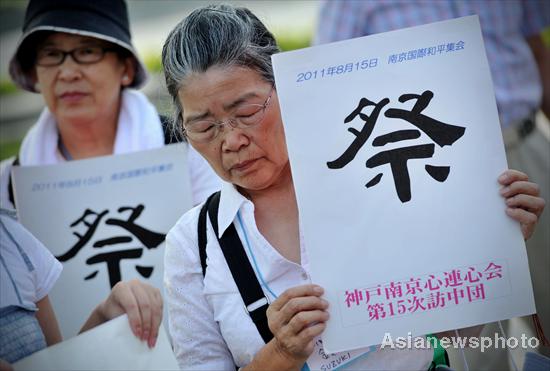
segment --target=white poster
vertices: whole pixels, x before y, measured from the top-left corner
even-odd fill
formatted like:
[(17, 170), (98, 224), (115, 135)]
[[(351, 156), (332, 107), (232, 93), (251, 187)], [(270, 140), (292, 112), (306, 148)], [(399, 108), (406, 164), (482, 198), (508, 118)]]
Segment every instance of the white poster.
[(162, 290), (163, 276), (164, 237), (182, 214), (191, 207), (192, 201), (186, 161), (186, 148), (183, 143), (152, 150), (64, 163), (59, 165), (32, 167), (15, 167), (13, 171), (16, 203), (20, 221), (63, 263), (63, 272), (49, 296), (58, 318), (63, 336), (67, 338), (76, 334), (94, 307), (106, 298), (112, 287), (120, 280), (140, 279)]
[(15, 371), (38, 370), (175, 370), (179, 369), (164, 328), (160, 326), (156, 346), (152, 349), (148, 348), (146, 342), (142, 342), (133, 335), (129, 325), (127, 316), (123, 315), (70, 339), (35, 353), (15, 363), (13, 367)]
[(477, 16), (462, 18), (274, 55), (273, 64), (306, 246), (310, 258), (312, 280), (325, 288), (331, 314), (323, 339), (326, 352), (343, 351), (381, 343), (387, 332), (393, 336), (421, 335), (530, 314), (535, 311), (525, 248), (519, 225), (505, 214), (505, 203), (499, 192), (498, 177), (507, 167), (490, 73)]

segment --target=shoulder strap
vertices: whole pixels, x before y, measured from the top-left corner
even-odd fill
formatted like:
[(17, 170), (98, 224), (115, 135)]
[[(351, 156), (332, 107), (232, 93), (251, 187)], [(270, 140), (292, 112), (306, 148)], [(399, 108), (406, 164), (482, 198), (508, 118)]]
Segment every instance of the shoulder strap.
[(207, 229), (207, 217), (208, 207), (211, 201), (216, 194), (220, 192), (220, 191), (211, 194), (202, 207), (200, 211), (198, 223), (198, 239), (199, 255), (201, 263), (202, 271), (204, 278), (206, 271), (206, 261)]
[(163, 115), (159, 115), (163, 131), (164, 137), (164, 141), (166, 145), (176, 143), (185, 142), (185, 138), (176, 130), (174, 130), (171, 124), (171, 119), (167, 116)]
[[(259, 283), (235, 228), (234, 224), (231, 224), (218, 241), (232, 275), (238, 288), (246, 309), (257, 328), (263, 340), (267, 343), (274, 337), (269, 329), (266, 313), (269, 304)], [(217, 220), (220, 198), (220, 191), (211, 195), (201, 210), (199, 217), (199, 251), (204, 276), (206, 267), (206, 214), (208, 214), (216, 236), (218, 236), (218, 227)]]
[[(14, 209), (16, 207), (15, 202), (14, 196), (14, 192), (12, 176), (10, 173), (8, 183), (8, 195), (9, 201), (14, 205)], [(18, 155), (13, 162), (12, 164), (12, 168), (14, 166), (19, 166), (20, 164)]]

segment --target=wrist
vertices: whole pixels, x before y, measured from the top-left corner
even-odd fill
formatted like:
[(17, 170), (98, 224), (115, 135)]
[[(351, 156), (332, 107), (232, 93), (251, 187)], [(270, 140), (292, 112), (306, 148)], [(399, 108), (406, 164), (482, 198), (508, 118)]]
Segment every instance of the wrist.
[(108, 319), (106, 315), (105, 308), (105, 302), (102, 302), (96, 306), (82, 327), (79, 332), (80, 333), (84, 332), (101, 324), (107, 321)]
[(274, 351), (278, 357), (289, 365), (288, 369), (295, 370), (300, 370), (304, 364), (307, 360), (308, 356), (306, 355), (298, 355), (294, 353), (287, 350), (277, 339), (278, 338), (273, 338), (270, 343), (273, 343)]
[(296, 371), (300, 371), (307, 358), (296, 357), (289, 352), (284, 350), (275, 338), (274, 338), (264, 346), (260, 350), (255, 356), (252, 362), (246, 366), (242, 368), (243, 371), (260, 369), (265, 370), (275, 370)]
[(105, 300), (98, 304), (94, 311), (99, 322), (102, 323), (108, 321), (109, 319), (107, 315), (106, 306), (106, 302)]

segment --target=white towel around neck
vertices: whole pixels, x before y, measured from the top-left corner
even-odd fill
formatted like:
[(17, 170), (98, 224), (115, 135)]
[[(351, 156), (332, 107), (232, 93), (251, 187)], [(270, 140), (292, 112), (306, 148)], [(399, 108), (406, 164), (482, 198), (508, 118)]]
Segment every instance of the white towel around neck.
[[(164, 145), (164, 136), (159, 116), (155, 108), (148, 100), (144, 94), (136, 90), (124, 89), (122, 93), (122, 98), (117, 131), (115, 139), (113, 155), (149, 149), (158, 148)], [(58, 142), (59, 136), (55, 118), (46, 107), (42, 112), (37, 122), (29, 131), (23, 140), (19, 155), (20, 164), (24, 166), (48, 165), (60, 163), (64, 161), (58, 150)]]

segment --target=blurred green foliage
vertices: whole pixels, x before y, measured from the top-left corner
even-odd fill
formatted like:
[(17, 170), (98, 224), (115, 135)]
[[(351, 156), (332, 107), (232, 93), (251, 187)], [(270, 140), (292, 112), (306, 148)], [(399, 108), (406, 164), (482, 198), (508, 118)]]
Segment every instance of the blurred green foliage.
[(277, 36), (277, 42), (282, 51), (288, 51), (305, 48), (311, 46), (311, 35), (305, 34), (295, 35)]
[(7, 80), (4, 79), (0, 80), (0, 95), (5, 95), (14, 93), (18, 91), (18, 89), (14, 83), (10, 80)]
[[(277, 37), (277, 41), (282, 51), (287, 51), (299, 49), (304, 48), (310, 46), (311, 42), (311, 35), (305, 34), (297, 34), (293, 35), (286, 35)], [(160, 54), (154, 53), (150, 53), (144, 57), (143, 61), (148, 71), (152, 73), (162, 73), (162, 67), (161, 58)]]
[(546, 46), (550, 48), (550, 27), (547, 27), (542, 33), (542, 37), (544, 42)]
[(0, 10), (4, 10), (8, 9), (13, 8), (25, 9), (27, 5), (27, 1), (19, 0), (1, 0), (0, 3)]
[(161, 56), (158, 54), (148, 54), (150, 55), (146, 55), (143, 61), (148, 71), (152, 73), (162, 73), (162, 69)]
[(18, 141), (13, 141), (0, 144), (0, 161), (12, 156), (14, 156), (18, 153), (21, 142), (21, 140), (16, 140)]

